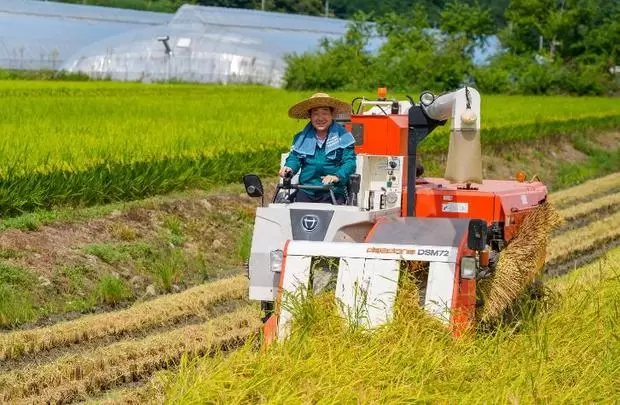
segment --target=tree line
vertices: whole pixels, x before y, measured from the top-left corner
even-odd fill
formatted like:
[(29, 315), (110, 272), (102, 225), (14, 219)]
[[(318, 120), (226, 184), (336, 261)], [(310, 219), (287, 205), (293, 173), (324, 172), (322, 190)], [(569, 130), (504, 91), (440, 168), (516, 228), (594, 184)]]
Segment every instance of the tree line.
[[(472, 1), (451, 0), (439, 11), (437, 25), (433, 25), (429, 8), (420, 3), (400, 12), (387, 12), (380, 16), (360, 12), (356, 13), (345, 36), (336, 40), (323, 40), (318, 52), (287, 56), (288, 68), (285, 78), (287, 88), (294, 89), (370, 89), (382, 86), (405, 91), (423, 88), (447, 90), (469, 84), (484, 92), (490, 93), (603, 95), (620, 93), (620, 75), (614, 71), (620, 63), (620, 0), (510, 0), (500, 22), (491, 8)], [(473, 61), (474, 49), (485, 46), (487, 37), (494, 35), (501, 41), (502, 50), (483, 65), (475, 65)], [(369, 49), (372, 39), (378, 36), (384, 41), (373, 53)]]

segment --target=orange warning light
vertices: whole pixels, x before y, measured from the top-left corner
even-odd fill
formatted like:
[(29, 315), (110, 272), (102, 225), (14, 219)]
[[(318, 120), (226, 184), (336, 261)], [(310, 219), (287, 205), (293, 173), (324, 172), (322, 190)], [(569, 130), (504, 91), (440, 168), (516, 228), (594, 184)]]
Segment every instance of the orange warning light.
[(491, 253), (487, 250), (482, 250), (484, 251), (480, 251), (479, 259), (480, 265), (481, 266), (485, 267), (489, 265), (489, 261), (490, 257), (489, 254)]
[(522, 171), (518, 171), (516, 174), (516, 180), (519, 182), (524, 182), (526, 179), (526, 174)]
[(381, 87), (377, 89), (377, 95), (379, 100), (385, 100), (387, 96), (387, 88), (385, 87)]

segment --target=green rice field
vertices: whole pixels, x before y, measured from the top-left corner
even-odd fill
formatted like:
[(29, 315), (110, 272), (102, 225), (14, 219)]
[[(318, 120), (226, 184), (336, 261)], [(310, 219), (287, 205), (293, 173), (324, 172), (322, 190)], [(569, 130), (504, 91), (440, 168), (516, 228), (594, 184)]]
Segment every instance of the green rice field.
[[(293, 135), (303, 127), (304, 122), (287, 118), (288, 107), (309, 94), (259, 87), (214, 86), (113, 83), (0, 82), (0, 201), (0, 214), (11, 215), (64, 204), (85, 205), (134, 199), (195, 185), (197, 181), (208, 183), (236, 182), (244, 172), (273, 173), (277, 168), (279, 154), (287, 149)], [(620, 127), (620, 108), (613, 98), (593, 98), (498, 96), (483, 96), (482, 109), (483, 144), (496, 144), (534, 139), (586, 129), (607, 129)], [(421, 146), (426, 152), (441, 152), (448, 149), (447, 125), (434, 132)], [(351, 100), (357, 96), (373, 94), (335, 93), (340, 99)]]

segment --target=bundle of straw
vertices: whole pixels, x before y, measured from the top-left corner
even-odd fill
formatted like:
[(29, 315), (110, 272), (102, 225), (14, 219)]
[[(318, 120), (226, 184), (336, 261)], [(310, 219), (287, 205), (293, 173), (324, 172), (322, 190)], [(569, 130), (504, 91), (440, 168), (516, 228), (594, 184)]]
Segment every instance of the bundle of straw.
[(562, 222), (560, 215), (549, 203), (545, 202), (527, 215), (514, 238), (509, 243), (507, 247), (500, 252), (494, 275), (487, 283), (481, 283), (481, 287), (486, 298), (484, 307), (481, 312), (480, 321), (487, 322), (496, 319), (516, 300), (542, 271), (548, 238), (552, 230)]

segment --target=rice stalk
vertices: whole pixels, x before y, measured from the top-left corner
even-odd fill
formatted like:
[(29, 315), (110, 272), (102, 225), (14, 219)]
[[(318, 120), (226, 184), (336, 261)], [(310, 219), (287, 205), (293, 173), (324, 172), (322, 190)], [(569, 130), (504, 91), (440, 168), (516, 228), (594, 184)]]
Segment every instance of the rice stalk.
[(204, 316), (212, 306), (221, 302), (245, 298), (247, 293), (247, 278), (243, 276), (237, 276), (194, 287), (178, 294), (165, 295), (147, 302), (140, 303), (123, 310), (107, 313), (85, 316), (72, 321), (63, 322), (48, 327), (0, 334), (0, 360), (15, 359), (28, 354), (36, 354), (50, 349), (93, 340), (107, 336), (118, 336), (164, 324), (172, 324), (188, 316)]
[(300, 404), (467, 403), (608, 403), (617, 397), (617, 382), (620, 377), (618, 330), (618, 303), (620, 299), (619, 269), (620, 252), (620, 247), (611, 252), (607, 261), (589, 265), (552, 284), (553, 289), (560, 283), (566, 286), (554, 311), (542, 312), (527, 320), (518, 331), (502, 327), (492, 333), (486, 333), (454, 339), (443, 325), (415, 312), (404, 311), (402, 317), (370, 334), (341, 328), (317, 328), (299, 345), (295, 339), (273, 346), (267, 351), (258, 351), (245, 347), (226, 355), (218, 355), (181, 364), (179, 373), (167, 387), (165, 402), (171, 404), (221, 403), (226, 404)]
[[(65, 204), (93, 205), (122, 200), (130, 200), (196, 186), (202, 182), (221, 183), (237, 181), (243, 172), (275, 173), (280, 154), (290, 146), (291, 137), (301, 129), (302, 123), (287, 118), (285, 112), (289, 106), (308, 94), (251, 86), (138, 86), (128, 83), (71, 83), (9, 82), (0, 84), (0, 109), (3, 113), (0, 134), (0, 215), (7, 216)], [(486, 124), (481, 133), (488, 144), (539, 139), (549, 135), (593, 128), (619, 128), (620, 120), (615, 100), (602, 98), (517, 97), (487, 96), (482, 106)], [(446, 152), (448, 127), (440, 127), (420, 145), (426, 152)], [(347, 101), (364, 94), (350, 92), (333, 94)], [(540, 108), (546, 112), (543, 116), (523, 113), (524, 105), (529, 110)], [(208, 110), (204, 110), (204, 100), (218, 100)]]
[(582, 227), (572, 229), (557, 236), (552, 239), (547, 254), (546, 258), (548, 262), (560, 261), (597, 248), (612, 240), (616, 240), (620, 235), (620, 210), (618, 212)]
[(530, 212), (524, 220), (515, 236), (504, 250), (500, 252), (495, 272), (491, 278), (484, 283), (479, 283), (485, 297), (485, 303), (480, 314), (480, 321), (488, 322), (499, 317), (505, 309), (521, 295), (525, 289), (541, 271), (543, 267), (548, 238), (552, 230), (561, 223), (561, 217), (549, 203), (544, 203)]
[(587, 202), (580, 204), (573, 205), (559, 211), (559, 213), (565, 221), (572, 221), (600, 210), (603, 210), (609, 208), (615, 208), (620, 209), (620, 193), (614, 193), (593, 199)]
[(195, 356), (216, 350), (224, 345), (236, 344), (257, 331), (260, 322), (258, 312), (254, 306), (246, 306), (236, 311), (226, 314), (200, 325), (192, 325), (136, 340), (125, 341), (67, 356), (39, 367), (29, 367), (0, 375), (0, 398), (4, 401), (12, 401), (23, 398), (31, 402), (66, 402), (78, 399), (84, 399), (93, 394), (120, 384), (140, 380), (178, 360), (184, 354)]
[(612, 174), (587, 181), (582, 184), (563, 190), (555, 192), (550, 194), (550, 201), (557, 207), (566, 207), (570, 209), (569, 205), (573, 204), (585, 198), (592, 199), (592, 197), (604, 195), (620, 188), (620, 173), (612, 173)]

